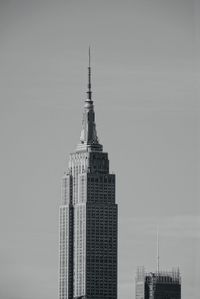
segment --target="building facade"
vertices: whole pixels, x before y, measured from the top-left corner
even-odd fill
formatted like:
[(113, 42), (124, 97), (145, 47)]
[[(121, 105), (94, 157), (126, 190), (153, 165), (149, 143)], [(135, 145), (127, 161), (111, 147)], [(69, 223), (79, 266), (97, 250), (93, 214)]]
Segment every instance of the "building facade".
[(90, 52), (89, 55), (88, 80), (88, 89), (84, 107), (81, 136), (75, 152), (70, 154), (69, 163), (69, 167), (62, 180), (62, 203), (60, 207), (60, 258), (59, 299), (85, 298), (90, 299), (117, 299), (117, 252), (118, 216), (117, 205), (115, 202), (115, 175), (109, 172), (109, 164), (108, 153), (103, 151), (103, 147), (99, 142), (96, 130), (95, 115), (91, 89), (91, 79)]
[(140, 268), (137, 272), (136, 279), (136, 299), (181, 299), (181, 279), (179, 269), (174, 269), (170, 272), (167, 272), (161, 271), (153, 273), (153, 272), (149, 273), (145, 273), (144, 268)]

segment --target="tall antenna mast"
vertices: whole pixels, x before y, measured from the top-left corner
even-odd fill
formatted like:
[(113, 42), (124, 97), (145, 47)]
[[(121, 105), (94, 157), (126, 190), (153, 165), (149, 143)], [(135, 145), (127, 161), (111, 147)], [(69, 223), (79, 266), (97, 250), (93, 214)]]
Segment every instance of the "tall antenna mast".
[(87, 93), (89, 101), (90, 100), (92, 100), (92, 96), (91, 85), (91, 58), (90, 49), (90, 45), (89, 47), (89, 51), (88, 53), (89, 57), (88, 72), (88, 89)]
[(160, 265), (159, 266), (160, 261), (159, 250), (159, 231), (157, 227), (157, 272), (159, 275), (159, 267)]

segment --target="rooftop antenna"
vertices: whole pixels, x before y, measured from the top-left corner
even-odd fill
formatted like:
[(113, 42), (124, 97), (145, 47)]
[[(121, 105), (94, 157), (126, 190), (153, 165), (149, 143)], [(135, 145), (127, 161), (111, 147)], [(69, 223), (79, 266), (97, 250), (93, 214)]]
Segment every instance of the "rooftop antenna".
[(92, 100), (92, 96), (91, 85), (91, 56), (90, 51), (90, 47), (89, 45), (89, 49), (88, 53), (89, 57), (88, 72), (88, 89), (87, 93), (89, 101), (90, 100)]
[(157, 227), (157, 272), (159, 275), (159, 267), (160, 265), (159, 266), (160, 261), (159, 250), (159, 231)]

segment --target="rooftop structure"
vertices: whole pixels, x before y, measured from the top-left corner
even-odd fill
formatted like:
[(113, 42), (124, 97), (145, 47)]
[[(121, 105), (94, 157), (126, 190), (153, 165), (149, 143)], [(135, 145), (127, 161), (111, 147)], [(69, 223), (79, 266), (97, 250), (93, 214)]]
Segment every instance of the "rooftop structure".
[(149, 272), (149, 273), (145, 272), (145, 270), (143, 266), (142, 268), (138, 268), (136, 276), (136, 299), (181, 299), (181, 279), (180, 272), (178, 268), (176, 270), (175, 268), (170, 271)]

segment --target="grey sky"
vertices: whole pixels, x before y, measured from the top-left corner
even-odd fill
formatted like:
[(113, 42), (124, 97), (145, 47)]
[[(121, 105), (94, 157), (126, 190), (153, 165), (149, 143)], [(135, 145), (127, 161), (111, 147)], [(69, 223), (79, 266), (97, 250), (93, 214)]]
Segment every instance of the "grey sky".
[(119, 298), (134, 298), (134, 278), (137, 265), (144, 265), (150, 271), (155, 270), (156, 240), (156, 226), (160, 227), (161, 268), (168, 269), (179, 265), (183, 278), (183, 299), (199, 297), (200, 240), (199, 191), (199, 56), (199, 23), (200, 1), (189, 0), (87, 1), (59, 1), (0, 0), (0, 126), (1, 146), (0, 177), (1, 181), (0, 196), (0, 297), (6, 299), (53, 299), (57, 297), (58, 274), (58, 206), (60, 202), (60, 179), (67, 166), (69, 153), (74, 150), (80, 135), (83, 101), (85, 97), (87, 74), (87, 50), (90, 43), (92, 50), (92, 86), (95, 105), (98, 135), (110, 157), (111, 169), (117, 174), (117, 200), (119, 207)]

